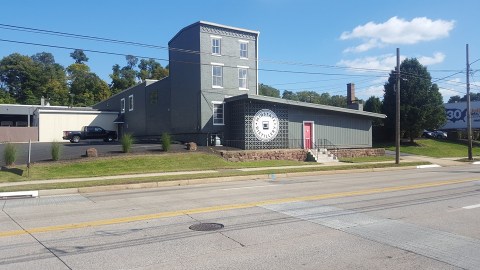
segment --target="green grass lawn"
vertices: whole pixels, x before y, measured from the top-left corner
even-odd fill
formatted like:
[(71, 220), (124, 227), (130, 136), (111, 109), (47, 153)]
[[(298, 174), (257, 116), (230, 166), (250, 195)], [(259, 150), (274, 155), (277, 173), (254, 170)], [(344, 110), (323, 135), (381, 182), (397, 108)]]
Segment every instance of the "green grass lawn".
[(372, 156), (370, 157), (365, 157), (347, 158), (340, 158), (339, 160), (340, 162), (353, 163), (373, 162), (375, 162), (392, 161), (396, 160), (394, 156)]
[[(444, 140), (425, 139), (415, 140), (415, 144), (403, 143), (400, 148), (400, 153), (406, 153), (434, 157), (458, 157), (460, 158), (468, 156), (468, 147), (464, 142), (460, 142)], [(395, 151), (395, 144), (385, 144), (383, 145), (377, 145), (374, 147), (382, 147), (388, 150)], [(475, 145), (472, 150), (474, 156), (480, 156), (480, 147), (477, 145)]]
[(217, 155), (202, 153), (184, 153), (180, 154), (175, 154), (142, 156), (134, 155), (130, 156), (92, 159), (85, 159), (76, 161), (43, 163), (34, 164), (31, 166), (29, 178), (25, 177), (27, 175), (26, 166), (19, 166), (8, 171), (0, 171), (0, 182), (22, 181), (40, 179), (50, 179), (73, 178), (98, 176), (117, 175), (162, 172), (185, 171), (206, 170), (231, 169), (257, 167), (288, 166), (296, 165), (313, 164), (305, 162), (281, 160), (271, 160), (244, 162), (229, 162)]

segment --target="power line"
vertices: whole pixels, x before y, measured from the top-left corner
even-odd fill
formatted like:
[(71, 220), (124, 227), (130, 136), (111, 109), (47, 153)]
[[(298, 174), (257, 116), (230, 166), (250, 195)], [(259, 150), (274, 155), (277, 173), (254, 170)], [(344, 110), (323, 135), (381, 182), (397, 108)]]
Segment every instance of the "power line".
[[(12, 25), (4, 24), (0, 24), (0, 28), (3, 29), (15, 31), (29, 32), (31, 33), (51, 35), (63, 37), (82, 39), (87, 40), (104, 42), (127, 45), (133, 46), (137, 46), (149, 48), (162, 49), (171, 51), (175, 51), (187, 53), (198, 54), (206, 54), (210, 55), (210, 52), (204, 52), (193, 50), (189, 50), (171, 47), (128, 41), (116, 39), (105, 38), (96, 36), (75, 34), (71, 33), (56, 31)], [(343, 66), (320, 64), (307, 63), (297, 62), (278, 60), (264, 59), (260, 59), (256, 58), (255, 60), (260, 61), (281, 64), (287, 65), (304, 66), (308, 66), (328, 68), (341, 69), (348, 69), (361, 71), (382, 72), (389, 72), (390, 70), (377, 69), (369, 68), (362, 68)], [(233, 57), (237, 58), (240, 56), (234, 55), (228, 55), (224, 54), (221, 56)]]
[[(295, 71), (289, 70), (267, 69), (258, 69), (252, 68), (252, 69), (261, 71), (270, 72), (284, 73), (299, 74), (314, 75), (337, 76), (364, 77), (383, 77), (385, 76), (373, 75), (355, 74), (333, 73), (317, 72)], [(210, 66), (212, 65), (210, 64), (196, 62), (180, 61), (168, 59), (136, 55), (119, 53), (104, 51), (88, 49), (82, 49), (83, 51), (88, 52), (103, 54), (119, 56), (127, 56), (131, 55), (137, 58), (146, 59), (152, 59), (162, 61), (166, 61), (187, 64), (194, 64)], [(4, 39), (0, 39), (1, 42), (39, 46), (53, 48), (72, 50), (79, 49), (77, 48), (54, 45), (35, 43), (29, 42), (8, 40)], [(237, 66), (231, 66), (225, 65), (223, 67), (239, 69)]]

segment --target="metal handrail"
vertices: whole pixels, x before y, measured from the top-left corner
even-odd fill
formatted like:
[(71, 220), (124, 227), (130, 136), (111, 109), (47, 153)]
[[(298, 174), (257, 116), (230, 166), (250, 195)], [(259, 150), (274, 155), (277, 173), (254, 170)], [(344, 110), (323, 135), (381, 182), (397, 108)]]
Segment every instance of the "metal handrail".
[(339, 148), (338, 146), (337, 146), (327, 139), (318, 139), (316, 143), (314, 143), (314, 149), (316, 149), (316, 158), (318, 161), (318, 157), (320, 150), (320, 149), (335, 150), (335, 152), (338, 152)]

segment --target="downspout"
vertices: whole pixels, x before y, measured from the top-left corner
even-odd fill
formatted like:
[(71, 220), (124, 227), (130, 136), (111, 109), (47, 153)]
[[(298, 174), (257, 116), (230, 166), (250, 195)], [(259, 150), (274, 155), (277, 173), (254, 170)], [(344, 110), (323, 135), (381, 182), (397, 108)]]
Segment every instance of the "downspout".
[(258, 71), (259, 65), (258, 61), (259, 63), (258, 51), (259, 51), (258, 47), (259, 41), (258, 43), (259, 35), (260, 34), (258, 31), (256, 39), (256, 95), (259, 95), (259, 91), (258, 87), (259, 83), (259, 79), (258, 75), (259, 73)]

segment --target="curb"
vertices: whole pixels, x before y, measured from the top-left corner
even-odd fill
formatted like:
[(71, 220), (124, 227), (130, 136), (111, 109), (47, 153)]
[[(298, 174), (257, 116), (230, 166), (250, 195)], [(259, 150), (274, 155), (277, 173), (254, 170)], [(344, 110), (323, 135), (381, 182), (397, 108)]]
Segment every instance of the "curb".
[[(107, 192), (112, 191), (129, 190), (134, 189), (155, 188), (181, 186), (205, 184), (226, 182), (269, 179), (273, 177), (271, 174), (262, 174), (260, 175), (236, 176), (221, 177), (179, 180), (142, 183), (102, 186), (87, 187), (79, 188), (38, 190), (38, 196), (45, 196), (62, 195), (82, 193)], [(337, 170), (326, 171), (286, 173), (274, 174), (274, 178), (282, 178), (304, 176), (328, 175), (373, 172), (392, 171), (412, 169), (416, 169), (416, 166), (405, 166), (403, 167), (393, 167), (379, 168), (359, 169)]]

